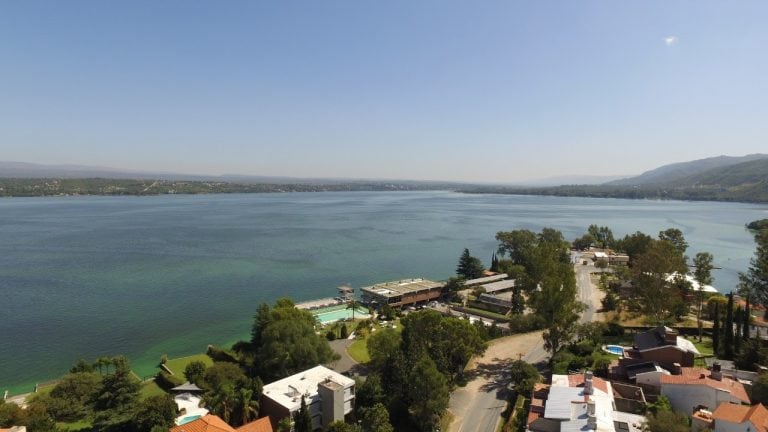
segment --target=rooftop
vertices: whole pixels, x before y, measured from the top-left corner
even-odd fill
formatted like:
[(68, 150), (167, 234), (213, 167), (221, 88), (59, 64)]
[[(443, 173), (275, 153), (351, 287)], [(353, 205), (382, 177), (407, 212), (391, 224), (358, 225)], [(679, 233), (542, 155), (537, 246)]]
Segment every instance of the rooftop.
[(172, 427), (169, 432), (235, 432), (235, 430), (220, 418), (215, 415), (209, 414), (183, 425)]
[(709, 370), (701, 368), (690, 368), (686, 367), (681, 369), (681, 375), (661, 375), (660, 380), (662, 385), (667, 384), (702, 385), (719, 390), (728, 392), (737, 399), (745, 403), (749, 404), (750, 400), (742, 383), (729, 377), (724, 376), (719, 380), (712, 378)]
[(720, 404), (712, 414), (714, 421), (721, 420), (739, 424), (751, 421), (759, 430), (754, 432), (764, 432), (768, 431), (768, 410), (761, 404), (751, 406), (739, 405), (725, 402)]
[(509, 276), (505, 273), (500, 274), (468, 280), (464, 281), (464, 285), (467, 286), (483, 284), (492, 282), (505, 279)]
[(515, 287), (515, 280), (503, 280), (495, 282), (480, 285), (485, 289), (486, 293), (493, 293), (499, 291), (510, 289)]
[(390, 297), (430, 290), (443, 287), (442, 283), (420, 278), (410, 279), (381, 283), (366, 287), (361, 288), (361, 291), (373, 293), (384, 296)]
[(255, 421), (248, 423), (237, 428), (236, 432), (273, 432), (273, 429), (269, 417), (264, 417)]
[(299, 409), (301, 402), (301, 397), (304, 396), (308, 405), (311, 403), (310, 399), (317, 397), (317, 388), (319, 383), (329, 380), (346, 388), (354, 385), (354, 380), (336, 372), (323, 366), (317, 366), (302, 372), (282, 379), (266, 385), (263, 388), (263, 395), (268, 396), (269, 398), (292, 411)]

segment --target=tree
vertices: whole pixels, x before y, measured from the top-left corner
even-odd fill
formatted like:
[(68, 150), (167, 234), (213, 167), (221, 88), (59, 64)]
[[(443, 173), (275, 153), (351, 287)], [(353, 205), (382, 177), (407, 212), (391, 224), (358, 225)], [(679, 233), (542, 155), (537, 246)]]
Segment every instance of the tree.
[(758, 377), (753, 383), (752, 392), (750, 398), (753, 403), (760, 403), (768, 406), (768, 372), (761, 372)]
[(96, 398), (94, 406), (96, 410), (103, 410), (133, 408), (133, 406), (138, 399), (140, 385), (137, 379), (132, 374), (128, 360), (122, 356), (113, 357), (111, 362), (114, 366), (114, 372), (105, 376), (102, 381), (102, 385)]
[(484, 268), (481, 261), (478, 258), (471, 256), (469, 250), (465, 248), (459, 260), (456, 271), (457, 275), (465, 278), (466, 279), (475, 279), (483, 276)]
[(617, 249), (627, 254), (630, 258), (630, 265), (634, 258), (644, 253), (650, 245), (654, 241), (652, 237), (639, 231), (638, 231), (631, 235), (627, 235), (617, 243)]
[(346, 325), (346, 323), (342, 323), (340, 330), (340, 337), (341, 339), (345, 339), (349, 336), (348, 329)]
[(93, 402), (101, 387), (102, 383), (102, 378), (98, 373), (92, 372), (78, 372), (65, 375), (61, 380), (53, 389), (50, 394), (51, 400), (48, 404), (49, 411), (54, 418), (58, 421), (76, 421), (84, 418), (90, 413)]
[[(764, 305), (768, 305), (768, 230), (764, 230), (755, 235), (756, 249), (754, 256), (750, 262), (750, 266), (746, 273), (739, 273), (741, 290), (746, 291), (751, 297), (753, 296), (760, 303)], [(768, 314), (768, 308), (766, 313)]]
[[(258, 417), (259, 409), (259, 399), (262, 391), (255, 392), (251, 389), (242, 387), (236, 391), (233, 409), (233, 423), (236, 425), (242, 425), (250, 422)], [(261, 388), (260, 382), (258, 388)]]
[(73, 374), (75, 373), (88, 372), (94, 372), (94, 367), (92, 364), (81, 358), (78, 361), (70, 370), (69, 372)]
[(573, 248), (579, 250), (586, 250), (590, 248), (594, 244), (596, 240), (591, 234), (587, 233), (581, 237), (574, 240), (572, 244)]
[(685, 239), (681, 230), (674, 228), (670, 228), (659, 232), (659, 240), (663, 241), (667, 241), (671, 243), (679, 253), (682, 257), (689, 246)]
[(604, 226), (599, 227), (593, 224), (588, 227), (588, 234), (592, 236), (592, 237), (600, 248), (608, 248), (613, 247), (615, 242), (614, 237), (612, 231), (608, 227)]
[(399, 333), (392, 329), (388, 328), (371, 335), (366, 342), (370, 358), (370, 366), (374, 369), (380, 369), (394, 353), (400, 350), (401, 337)]
[(292, 421), (290, 417), (285, 417), (279, 421), (277, 427), (277, 432), (291, 432), (292, 430)]
[(693, 261), (694, 267), (693, 275), (699, 286), (699, 289), (696, 294), (697, 302), (698, 306), (697, 311), (697, 323), (699, 334), (699, 341), (702, 341), (702, 324), (701, 320), (704, 291), (704, 285), (711, 285), (713, 281), (711, 274), (713, 267), (713, 258), (712, 254), (705, 252), (701, 252), (696, 254)]
[(385, 406), (381, 403), (377, 403), (364, 411), (362, 418), (363, 432), (394, 432), (394, 429), (390, 422), (389, 412)]
[(362, 429), (358, 425), (354, 425), (348, 424), (340, 420), (335, 422), (331, 423), (325, 431), (326, 432), (362, 432)]
[(355, 402), (355, 407), (358, 417), (362, 417), (362, 411), (372, 407), (377, 404), (386, 402), (386, 395), (381, 382), (380, 374), (374, 373), (369, 375), (365, 381), (357, 380), (355, 387), (356, 391)]
[(301, 400), (300, 407), (299, 411), (295, 414), (294, 421), (294, 432), (313, 432), (312, 419), (306, 403), (305, 397), (302, 394)]
[(142, 401), (138, 404), (134, 418), (135, 426), (137, 432), (151, 432), (152, 429), (159, 426), (167, 430), (174, 426), (174, 421), (178, 414), (177, 405), (171, 396), (166, 393), (161, 395), (153, 395)]
[(660, 411), (657, 413), (651, 413), (646, 416), (647, 421), (643, 425), (643, 431), (650, 432), (690, 432), (690, 428), (688, 425), (688, 419), (684, 414), (670, 411)]
[(196, 360), (189, 363), (185, 368), (183, 372), (186, 380), (199, 386), (203, 382), (203, 378), (205, 375), (207, 367), (205, 363), (199, 360)]
[(726, 359), (733, 359), (734, 351), (734, 335), (733, 331), (734, 317), (734, 305), (733, 294), (732, 292), (728, 294), (728, 302), (726, 312), (726, 318), (724, 327), (723, 352)]
[(523, 296), (522, 289), (521, 287), (513, 287), (513, 290), (511, 300), (511, 304), (510, 313), (517, 315), (521, 315), (525, 310), (525, 300)]
[(673, 244), (667, 241), (654, 241), (648, 247), (645, 252), (634, 259), (632, 271), (634, 280), (638, 289), (638, 293), (642, 303), (644, 312), (660, 323), (671, 313), (672, 298), (679, 298), (679, 293), (673, 290), (667, 276), (676, 273), (683, 274), (688, 271), (683, 257)]
[(532, 366), (532, 365), (521, 360), (515, 360), (510, 367), (510, 382), (513, 383), (515, 392), (528, 398), (535, 384), (541, 381), (541, 376), (536, 368)]
[(301, 371), (317, 365), (330, 362), (335, 356), (326, 339), (315, 333), (315, 318), (310, 311), (297, 309), (289, 299), (279, 299), (273, 308), (266, 305), (259, 306), (252, 329), (252, 338), (251, 343), (254, 354), (254, 362), (259, 376), (268, 380), (278, 379)]
[(712, 333), (712, 339), (713, 351), (716, 357), (720, 352), (720, 338), (721, 334), (720, 327), (720, 302), (716, 302), (714, 308), (713, 326)]
[(422, 356), (415, 364), (410, 375), (407, 397), (410, 402), (409, 410), (415, 423), (424, 431), (429, 430), (438, 423), (441, 416), (447, 407), (449, 400), (449, 387), (446, 379), (438, 370), (433, 361), (427, 356)]

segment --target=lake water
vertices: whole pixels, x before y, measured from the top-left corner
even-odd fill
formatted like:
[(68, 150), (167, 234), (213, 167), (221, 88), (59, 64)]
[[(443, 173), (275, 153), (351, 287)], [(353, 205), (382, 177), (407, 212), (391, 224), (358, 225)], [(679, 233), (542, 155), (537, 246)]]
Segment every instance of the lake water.
[(689, 256), (701, 251), (713, 252), (717, 266), (715, 286), (724, 292), (735, 287), (737, 272), (745, 270), (755, 248), (751, 236), (743, 227), (746, 222), (768, 216), (768, 206), (732, 203), (678, 202), (497, 195), (468, 195), (446, 192), (361, 192), (353, 193), (319, 193), (120, 197), (17, 198), (0, 200), (0, 390), (27, 391), (36, 383), (60, 376), (80, 357), (90, 360), (101, 355), (127, 354), (140, 375), (150, 375), (163, 353), (173, 357), (204, 351), (208, 343), (223, 344), (247, 337), (256, 305), (287, 295), (298, 301), (335, 295), (335, 287), (348, 283), (358, 287), (382, 281), (414, 277), (444, 279), (451, 275), (464, 246), (488, 264), (495, 245), (494, 236), (497, 230), (559, 228), (570, 240), (582, 234), (590, 223), (610, 226), (618, 237), (639, 230), (653, 235), (669, 227), (681, 228), (690, 244)]

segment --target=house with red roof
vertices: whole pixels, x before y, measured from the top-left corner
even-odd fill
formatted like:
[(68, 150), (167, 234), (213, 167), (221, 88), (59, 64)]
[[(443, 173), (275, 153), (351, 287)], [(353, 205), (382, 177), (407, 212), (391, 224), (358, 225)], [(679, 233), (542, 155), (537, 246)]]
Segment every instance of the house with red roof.
[(654, 388), (669, 399), (673, 409), (690, 415), (702, 408), (712, 410), (724, 402), (735, 404), (750, 404), (750, 400), (743, 383), (729, 376), (724, 376), (717, 366), (711, 371), (703, 368), (677, 368), (671, 372), (656, 370), (638, 374), (636, 378), (636, 383), (646, 388)]
[(728, 403), (721, 403), (711, 415), (713, 428), (715, 432), (741, 432), (745, 431), (756, 432), (768, 432), (768, 410), (761, 404), (750, 406), (740, 405)]
[(212, 414), (208, 414), (204, 416), (184, 424), (176, 426), (170, 429), (170, 432), (274, 432), (268, 416), (241, 426), (235, 429), (221, 419), (217, 416)]

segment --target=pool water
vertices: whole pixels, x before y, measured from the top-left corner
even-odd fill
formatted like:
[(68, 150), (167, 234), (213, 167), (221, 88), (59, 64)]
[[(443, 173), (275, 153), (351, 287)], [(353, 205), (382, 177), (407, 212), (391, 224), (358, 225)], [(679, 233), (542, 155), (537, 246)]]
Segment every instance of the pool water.
[[(319, 321), (324, 324), (346, 319), (351, 318), (353, 311), (350, 309), (346, 309), (346, 305), (339, 305), (326, 308), (317, 309), (312, 312)], [(366, 309), (358, 308), (355, 311), (355, 318), (369, 318), (370, 316)]]
[(623, 347), (615, 345), (607, 345), (604, 349), (608, 352), (609, 352), (616, 355), (623, 356), (624, 352), (624, 351)]
[(198, 419), (202, 417), (201, 415), (194, 415), (190, 416), (187, 416), (178, 421), (178, 425), (180, 426)]

